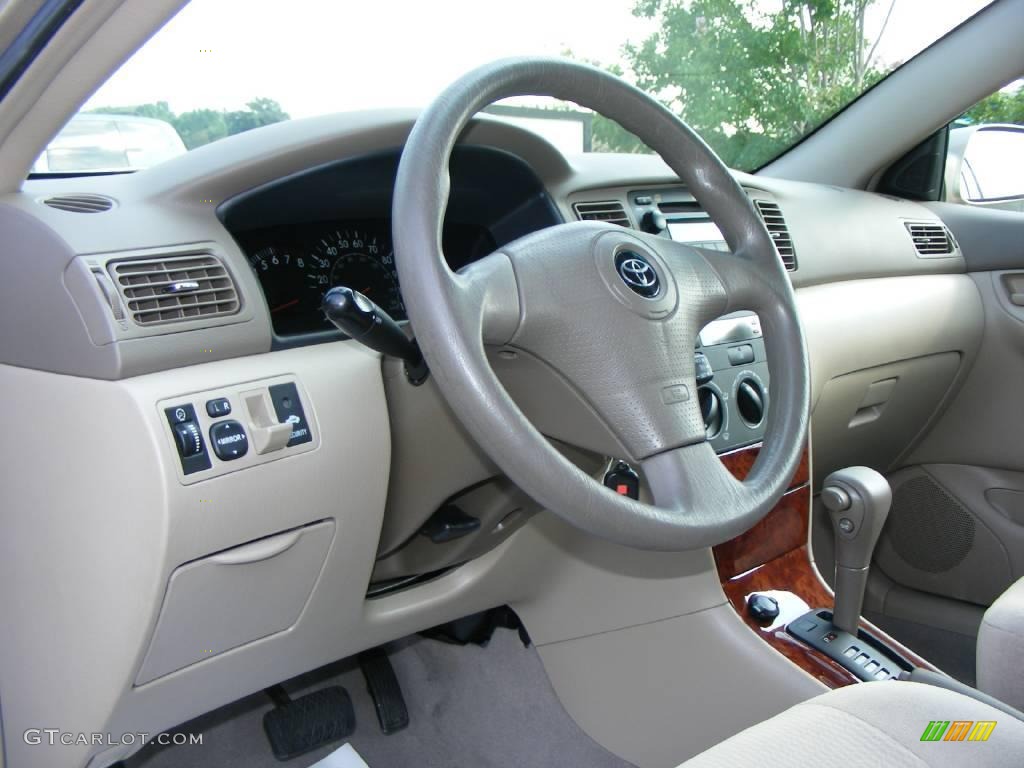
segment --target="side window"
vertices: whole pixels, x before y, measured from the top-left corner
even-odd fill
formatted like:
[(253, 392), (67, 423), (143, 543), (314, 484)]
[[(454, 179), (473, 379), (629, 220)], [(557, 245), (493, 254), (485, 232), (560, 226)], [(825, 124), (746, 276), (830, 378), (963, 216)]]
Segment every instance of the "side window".
[(1024, 212), (1024, 81), (1019, 80), (978, 103), (950, 126), (945, 182), (947, 201)]

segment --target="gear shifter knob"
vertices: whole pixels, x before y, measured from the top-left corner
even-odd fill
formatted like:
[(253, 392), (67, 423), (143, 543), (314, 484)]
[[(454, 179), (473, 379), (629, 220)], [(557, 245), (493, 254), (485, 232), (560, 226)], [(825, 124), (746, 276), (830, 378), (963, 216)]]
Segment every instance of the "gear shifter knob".
[(835, 555), (836, 569), (833, 625), (856, 636), (872, 554), (889, 512), (892, 496), (888, 482), (881, 474), (867, 467), (849, 467), (830, 474), (825, 480), (820, 497), (832, 520), (835, 536)]

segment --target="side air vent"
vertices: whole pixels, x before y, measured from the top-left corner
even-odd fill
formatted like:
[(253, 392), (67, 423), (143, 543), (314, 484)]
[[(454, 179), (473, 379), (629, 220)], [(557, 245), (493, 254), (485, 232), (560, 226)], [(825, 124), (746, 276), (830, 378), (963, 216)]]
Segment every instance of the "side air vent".
[(602, 221), (630, 228), (630, 222), (621, 203), (616, 201), (604, 201), (600, 202), (586, 202), (574, 203), (573, 207), (579, 220)]
[(49, 207), (70, 212), (81, 213), (100, 213), (110, 210), (114, 204), (113, 200), (105, 196), (93, 194), (73, 194), (56, 196), (44, 199), (43, 203)]
[(917, 222), (909, 221), (904, 223), (919, 256), (926, 257), (944, 256), (950, 254), (954, 251), (954, 243), (951, 235), (943, 224), (932, 222)]
[(777, 203), (761, 199), (754, 199), (754, 203), (763, 220), (787, 271), (793, 271), (797, 269), (795, 251), (791, 237), (780, 209)]
[(238, 312), (240, 305), (238, 294), (230, 275), (218, 258), (208, 254), (196, 254), (162, 259), (148, 259), (117, 261), (110, 265), (113, 278), (136, 324), (144, 326), (228, 315)]

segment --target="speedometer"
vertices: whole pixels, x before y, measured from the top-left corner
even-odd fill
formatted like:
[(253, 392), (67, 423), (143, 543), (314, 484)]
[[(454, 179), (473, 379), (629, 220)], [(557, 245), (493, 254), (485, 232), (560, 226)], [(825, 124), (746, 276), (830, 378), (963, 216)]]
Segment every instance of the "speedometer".
[(366, 229), (340, 229), (323, 235), (313, 257), (324, 270), (309, 274), (309, 279), (315, 280), (325, 293), (329, 287), (346, 286), (364, 294), (397, 320), (404, 320), (406, 315), (395, 268), (390, 242), (385, 233)]

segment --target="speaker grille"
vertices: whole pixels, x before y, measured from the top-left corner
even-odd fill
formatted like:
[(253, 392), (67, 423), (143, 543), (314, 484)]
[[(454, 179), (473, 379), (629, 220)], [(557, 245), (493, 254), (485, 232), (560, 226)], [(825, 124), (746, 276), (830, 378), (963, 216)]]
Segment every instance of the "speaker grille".
[(897, 554), (911, 566), (925, 572), (940, 573), (952, 569), (964, 560), (974, 544), (975, 522), (967, 510), (929, 476), (917, 476), (899, 485), (894, 492), (892, 513), (889, 519), (891, 543)]

